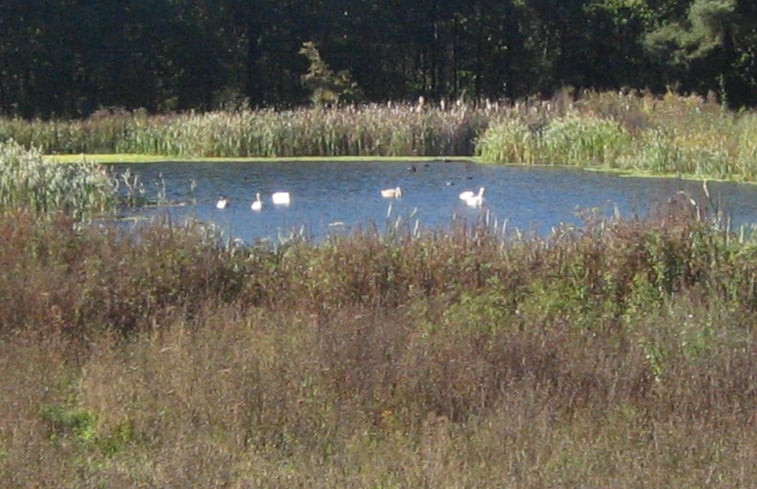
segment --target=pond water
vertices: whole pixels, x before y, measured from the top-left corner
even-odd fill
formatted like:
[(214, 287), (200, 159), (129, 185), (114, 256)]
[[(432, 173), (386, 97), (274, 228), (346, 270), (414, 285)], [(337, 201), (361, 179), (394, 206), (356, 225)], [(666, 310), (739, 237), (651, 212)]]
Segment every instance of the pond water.
[[(606, 216), (619, 212), (622, 216), (645, 215), (655, 203), (664, 202), (682, 189), (698, 199), (703, 195), (701, 183), (677, 179), (623, 177), (617, 175), (569, 168), (500, 166), (451, 161), (423, 163), (381, 162), (341, 162), (190, 162), (119, 164), (113, 166), (114, 172), (138, 175), (148, 199), (161, 193), (171, 205), (124, 211), (131, 217), (168, 215), (176, 223), (191, 218), (216, 224), (226, 237), (240, 239), (247, 243), (279, 239), (294, 232), (303, 232), (316, 239), (335, 233), (347, 233), (376, 226), (380, 231), (398, 222), (424, 229), (447, 229), (454, 220), (476, 221), (486, 214), (490, 223), (496, 223), (501, 230), (507, 222), (507, 229), (544, 235), (561, 223), (582, 224), (581, 213), (592, 210)], [(757, 224), (757, 185), (709, 182), (711, 197), (731, 216), (734, 227)], [(478, 191), (482, 185), (485, 189), (483, 208), (471, 208), (457, 197), (464, 190)], [(292, 200), (287, 207), (271, 203), (272, 192), (289, 191)], [(400, 199), (381, 198), (380, 189), (398, 187), (403, 190)], [(250, 208), (258, 191), (264, 206), (257, 213)], [(220, 196), (228, 197), (229, 208), (217, 210), (216, 203)]]

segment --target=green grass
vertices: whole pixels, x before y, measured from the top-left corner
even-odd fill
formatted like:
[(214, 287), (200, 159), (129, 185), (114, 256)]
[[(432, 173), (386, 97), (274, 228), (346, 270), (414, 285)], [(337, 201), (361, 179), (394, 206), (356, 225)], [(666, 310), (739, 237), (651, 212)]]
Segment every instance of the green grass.
[(222, 112), (149, 115), (143, 112), (103, 111), (83, 121), (25, 121), (17, 119), (0, 119), (0, 141), (12, 138), (26, 147), (36, 147), (52, 157), (66, 160), (82, 153), (100, 161), (113, 158), (141, 161), (203, 159), (346, 157), (350, 158), (407, 157), (473, 157), (491, 163), (564, 165), (687, 177), (757, 181), (757, 116), (752, 112), (734, 113), (697, 96), (667, 95), (658, 98), (644, 93), (588, 92), (576, 96), (565, 89), (549, 100), (531, 99), (509, 103), (386, 104), (330, 109), (304, 108), (282, 111), (267, 109)]
[(62, 165), (52, 164), (45, 160), (38, 151), (25, 149), (13, 141), (0, 143), (0, 210), (29, 207), (42, 214), (55, 211), (61, 211), (81, 219), (113, 210), (116, 204), (115, 183), (112, 177), (101, 167), (83, 162)]
[(52, 162), (61, 163), (89, 162), (101, 164), (118, 163), (149, 163), (175, 161), (181, 162), (186, 161), (219, 162), (235, 162), (239, 161), (248, 162), (293, 161), (318, 162), (328, 161), (332, 162), (337, 161), (351, 162), (360, 161), (371, 162), (376, 161), (425, 162), (445, 160), (452, 161), (473, 161), (473, 157), (455, 156), (327, 156), (293, 157), (216, 157), (180, 158), (164, 155), (130, 154), (125, 153), (121, 154), (99, 154), (45, 155), (45, 159)]
[(473, 151), (473, 138), (488, 121), (487, 110), (463, 106), (424, 108), (401, 104), (387, 104), (345, 108), (332, 110), (311, 108), (282, 111), (263, 109), (254, 111), (191, 113), (149, 116), (142, 112), (102, 112), (82, 121), (24, 121), (16, 119), (0, 119), (0, 140), (13, 138), (28, 147), (36, 146), (46, 153), (128, 153), (162, 155), (185, 158), (202, 157), (397, 156), (471, 155)]
[(753, 141), (757, 140), (757, 116), (752, 112), (738, 114), (729, 112), (698, 97), (682, 97), (669, 94), (660, 99), (645, 95), (631, 94), (627, 95), (589, 94), (586, 98), (575, 100), (558, 95), (554, 100), (528, 105), (516, 105), (508, 118), (493, 124), (480, 136), (477, 152), (481, 160), (502, 163), (543, 164), (566, 164), (586, 168), (596, 168), (664, 175), (679, 175), (691, 177), (757, 181), (757, 158)]

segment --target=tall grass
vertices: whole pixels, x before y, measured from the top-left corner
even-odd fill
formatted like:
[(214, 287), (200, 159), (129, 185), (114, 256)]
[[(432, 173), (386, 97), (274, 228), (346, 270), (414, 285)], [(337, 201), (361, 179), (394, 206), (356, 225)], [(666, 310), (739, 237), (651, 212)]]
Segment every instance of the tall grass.
[(387, 104), (335, 109), (306, 108), (284, 111), (265, 109), (250, 111), (195, 113), (149, 116), (142, 112), (128, 113), (99, 113), (86, 121), (50, 122), (0, 119), (0, 140), (13, 138), (27, 146), (38, 146), (46, 153), (115, 152), (156, 154), (186, 157), (219, 156), (337, 156), (450, 155), (473, 154), (473, 137), (488, 123), (487, 109), (455, 104), (447, 108), (400, 104)]
[(115, 142), (121, 140), (131, 128), (134, 121), (147, 116), (141, 111), (129, 112), (117, 110), (102, 110), (83, 120), (49, 121), (35, 120), (29, 121), (18, 118), (0, 118), (0, 141), (14, 140), (28, 149), (33, 148), (38, 148), (44, 153), (111, 153), (115, 147)]
[(46, 162), (38, 150), (27, 150), (12, 140), (8, 142), (0, 142), (0, 209), (17, 208), (30, 208), (40, 213), (59, 211), (74, 215), (78, 219), (114, 208), (116, 200), (115, 183), (105, 169), (86, 163), (77, 163), (70, 165), (62, 165)]
[(623, 94), (588, 94), (577, 100), (562, 92), (552, 100), (514, 106), (505, 120), (493, 124), (481, 135), (476, 152), (484, 160), (494, 162), (537, 164), (564, 164), (585, 167), (603, 167), (662, 174), (679, 174), (751, 181), (757, 180), (757, 160), (753, 141), (757, 140), (757, 116), (752, 112), (737, 114), (725, 111), (717, 105), (695, 96), (683, 97), (670, 94), (660, 98), (635, 93)]
[(179, 115), (175, 117), (139, 119), (125, 138), (115, 144), (115, 150), (123, 152), (153, 153), (186, 156), (338, 156), (342, 155), (371, 156), (464, 154), (472, 152), (472, 136), (487, 122), (480, 110), (465, 107), (446, 110), (437, 109), (421, 110), (413, 105), (367, 105), (360, 108), (348, 107), (338, 110), (316, 109), (301, 109), (279, 112), (268, 110)]
[(368, 230), (315, 245), (302, 240), (275, 249), (219, 247), (217, 237), (200, 227), (152, 223), (131, 230), (74, 228), (67, 217), (39, 222), (32, 211), (0, 215), (0, 477), (8, 488), (36, 486), (93, 487), (498, 487), (749, 487), (755, 479), (755, 325), (757, 321), (757, 242), (742, 242), (712, 225), (708, 218), (671, 204), (643, 220), (588, 220), (583, 227), (558, 229), (550, 237), (501, 239), (480, 225), (441, 233), (381, 235)]
[(594, 166), (616, 161), (630, 143), (630, 136), (621, 126), (610, 120), (594, 117), (583, 117), (576, 114), (556, 118), (542, 124), (536, 123), (529, 125), (516, 119), (511, 119), (494, 126), (484, 134), (480, 143), (480, 155), (484, 160), (500, 162), (513, 162), (525, 164), (559, 164), (581, 166)]
[(669, 94), (661, 97), (638, 93), (588, 92), (576, 96), (566, 89), (549, 100), (530, 99), (513, 103), (376, 104), (329, 109), (310, 108), (276, 111), (270, 109), (152, 115), (142, 112), (102, 111), (83, 121), (27, 121), (0, 118), (0, 141), (12, 138), (27, 147), (39, 147), (45, 153), (142, 153), (177, 157), (374, 156), (429, 156), (476, 155), (488, 162), (526, 164), (559, 164), (751, 181), (757, 180), (757, 116), (754, 112), (734, 113), (700, 97)]

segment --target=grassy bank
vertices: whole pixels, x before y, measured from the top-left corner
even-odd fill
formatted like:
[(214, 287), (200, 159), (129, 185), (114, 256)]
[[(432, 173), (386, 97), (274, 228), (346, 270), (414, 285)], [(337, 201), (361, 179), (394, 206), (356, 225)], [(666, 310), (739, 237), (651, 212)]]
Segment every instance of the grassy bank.
[(83, 121), (28, 121), (0, 118), (0, 140), (15, 139), (26, 147), (37, 146), (45, 153), (73, 154), (88, 153), (159, 155), (163, 158), (349, 156), (359, 157), (424, 156), (474, 156), (486, 162), (525, 164), (564, 164), (585, 167), (749, 181), (757, 181), (757, 116), (754, 112), (734, 113), (700, 97), (669, 94), (661, 98), (639, 93), (583, 93), (579, 98), (564, 90), (549, 100), (530, 100), (507, 103), (388, 104), (332, 109), (303, 108), (283, 111), (265, 109), (233, 112), (187, 113), (154, 116), (141, 112), (103, 111)]
[(684, 175), (702, 178), (734, 179), (745, 181), (757, 181), (757, 114), (750, 112), (738, 114), (728, 112), (716, 105), (698, 97), (682, 97), (669, 94), (660, 99), (647, 96), (610, 94), (603, 93), (576, 100), (565, 94), (548, 101), (535, 104), (517, 104), (509, 109), (510, 114), (499, 122), (494, 122), (481, 137), (476, 152), (485, 161), (530, 164), (565, 164), (591, 168), (604, 168), (662, 175)]
[(486, 110), (461, 105), (447, 110), (398, 104), (346, 107), (333, 110), (310, 108), (282, 111), (266, 109), (234, 112), (191, 113), (151, 116), (141, 112), (103, 112), (83, 121), (30, 122), (19, 120), (0, 120), (0, 140), (11, 137), (25, 145), (39, 146), (44, 153), (127, 153), (154, 154), (187, 158), (198, 157), (361, 156), (414, 156), (469, 155), (473, 153), (473, 135), (480, 133), (488, 118)]
[(644, 221), (589, 221), (580, 229), (560, 229), (548, 238), (495, 239), (482, 225), (420, 235), (361, 233), (315, 245), (299, 241), (277, 248), (226, 248), (205, 228), (152, 222), (133, 230), (80, 228), (62, 213), (41, 221), (33, 211), (17, 210), (0, 215), (0, 475), (5, 487), (449, 487), (750, 487), (755, 479), (755, 325), (757, 321), (757, 243), (739, 241), (673, 202)]
[(116, 201), (116, 182), (103, 168), (82, 162), (74, 162), (68, 165), (59, 165), (49, 162), (36, 150), (26, 150), (14, 141), (0, 142), (0, 212), (8, 209), (27, 208), (32, 209), (41, 215), (50, 212), (59, 211), (73, 216), (78, 220), (115, 209)]
[(754, 432), (756, 399), (755, 328), (757, 321), (757, 244), (722, 231), (710, 203), (674, 198), (642, 220), (597, 220), (589, 217), (582, 228), (560, 228), (547, 238), (496, 235), (482, 223), (453, 226), (449, 232), (366, 231), (316, 244), (295, 240), (277, 247), (224, 247), (212, 228), (152, 221), (127, 226), (86, 225), (86, 218), (112, 206), (112, 181), (93, 164), (54, 165), (10, 142), (0, 148), (0, 479), (7, 488), (50, 487), (360, 487), (394, 488), (437, 487), (750, 487), (757, 478)]
[(472, 162), (476, 160), (472, 157), (456, 156), (356, 156), (312, 156), (286, 157), (259, 157), (255, 156), (241, 157), (207, 157), (195, 158), (158, 155), (152, 155), (128, 153), (106, 154), (63, 154), (45, 155), (45, 159), (52, 162), (61, 163), (71, 163), (86, 162), (102, 164), (119, 163), (142, 163), (195, 161), (210, 162), (274, 162), (278, 161), (319, 162), (333, 162), (337, 161), (350, 162), (362, 161), (369, 162), (379, 161), (386, 162), (430, 162), (443, 160), (456, 161), (465, 161)]

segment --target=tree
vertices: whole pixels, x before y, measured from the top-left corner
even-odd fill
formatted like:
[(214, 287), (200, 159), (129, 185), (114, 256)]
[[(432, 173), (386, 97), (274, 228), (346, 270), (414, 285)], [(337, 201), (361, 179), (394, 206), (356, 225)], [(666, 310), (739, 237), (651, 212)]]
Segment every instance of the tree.
[(650, 27), (653, 15), (646, 2), (635, 0), (592, 0), (582, 8), (587, 20), (586, 37), (587, 44), (585, 66), (587, 84), (594, 89), (611, 89), (621, 87), (650, 88), (656, 84), (655, 71), (652, 70), (642, 43), (643, 35)]
[(737, 106), (754, 102), (757, 85), (755, 81), (755, 42), (757, 34), (754, 6), (749, 0), (693, 0), (684, 19), (672, 20), (645, 36), (645, 44), (649, 52), (663, 65), (669, 65), (672, 69), (667, 70), (669, 83), (681, 82), (684, 89), (697, 91), (703, 93), (712, 90), (718, 93), (723, 102)]
[(335, 73), (321, 57), (316, 45), (311, 40), (303, 43), (299, 53), (306, 57), (310, 63), (308, 70), (302, 77), (303, 84), (311, 91), (311, 101), (317, 106), (328, 106), (337, 105), (341, 102), (353, 102), (361, 98), (361, 93), (356, 83), (352, 81), (349, 71), (341, 70)]
[(304, 103), (311, 94), (315, 103), (326, 105), (364, 98), (374, 101), (416, 99), (420, 94), (430, 100), (464, 96), (513, 99), (533, 95), (547, 95), (567, 85), (577, 88), (608, 89), (635, 87), (661, 91), (668, 85), (702, 93), (713, 90), (734, 107), (757, 104), (757, 3), (753, 0), (417, 0), (61, 0), (1, 0), (0, 5), (0, 113), (30, 117), (76, 117), (88, 115), (102, 107), (144, 108), (159, 111), (248, 106), (291, 106)]

